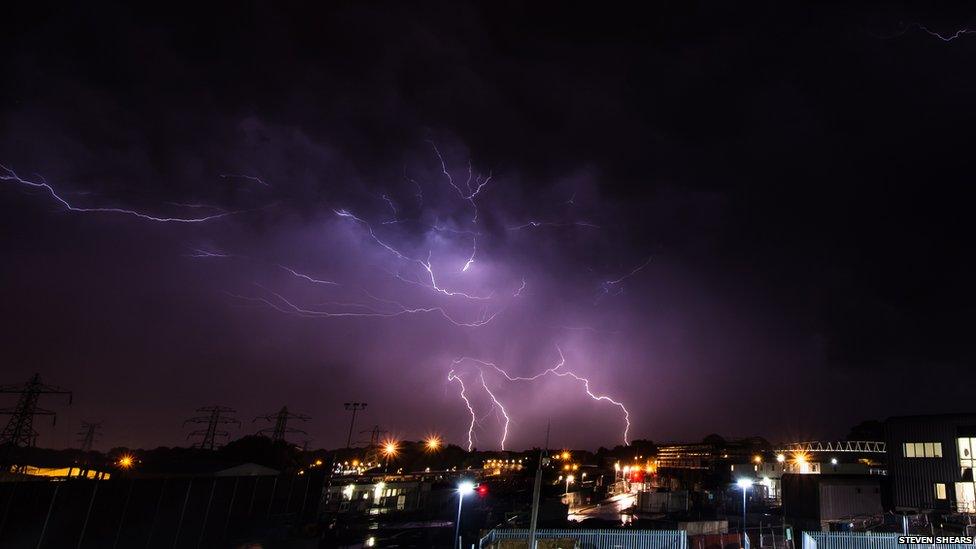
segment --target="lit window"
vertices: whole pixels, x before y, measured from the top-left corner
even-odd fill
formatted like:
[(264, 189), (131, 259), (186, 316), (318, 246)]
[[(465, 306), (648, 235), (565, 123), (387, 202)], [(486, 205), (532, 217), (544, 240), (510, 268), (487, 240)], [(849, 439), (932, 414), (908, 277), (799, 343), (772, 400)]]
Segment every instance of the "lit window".
[[(943, 457), (942, 446), (941, 442), (910, 442), (903, 444), (903, 453), (905, 458), (939, 458)], [(960, 439), (960, 446), (962, 446), (962, 439)]]
[(935, 498), (939, 500), (946, 500), (946, 485), (943, 483), (936, 483), (935, 486)]

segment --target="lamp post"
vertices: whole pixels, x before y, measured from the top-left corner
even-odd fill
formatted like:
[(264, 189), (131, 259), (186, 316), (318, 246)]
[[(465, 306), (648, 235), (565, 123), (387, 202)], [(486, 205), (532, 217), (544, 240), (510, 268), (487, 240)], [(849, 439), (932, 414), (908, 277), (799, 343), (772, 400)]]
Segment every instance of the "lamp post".
[(349, 430), (347, 438), (347, 444), (346, 448), (351, 448), (351, 440), (355, 419), (358, 411), (365, 410), (368, 404), (364, 402), (348, 402), (344, 404), (344, 408), (348, 411), (352, 412)]
[(746, 478), (741, 478), (736, 481), (736, 485), (742, 490), (742, 524), (741, 529), (743, 537), (743, 544), (745, 543), (746, 529), (746, 512), (747, 490), (753, 486), (753, 480)]
[(458, 511), (456, 523), (455, 540), (455, 549), (461, 549), (460, 534), (460, 525), (462, 505), (464, 496), (473, 492), (474, 490), (474, 483), (470, 481), (461, 481), (458, 485), (457, 489), (459, 498)]

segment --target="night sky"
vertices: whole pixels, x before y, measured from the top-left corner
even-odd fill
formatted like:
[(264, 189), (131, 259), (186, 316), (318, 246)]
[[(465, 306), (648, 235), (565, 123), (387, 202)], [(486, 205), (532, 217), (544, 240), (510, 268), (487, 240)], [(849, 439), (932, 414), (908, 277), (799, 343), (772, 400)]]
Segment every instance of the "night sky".
[(508, 449), (540, 444), (551, 419), (553, 446), (590, 447), (623, 443), (623, 403), (630, 415), (629, 439), (698, 439), (712, 432), (786, 440), (842, 436), (860, 420), (915, 413), (971, 410), (974, 381), (973, 208), (976, 34), (965, 33), (972, 14), (923, 12), (887, 5), (784, 8), (779, 5), (657, 3), (645, 14), (607, 6), (489, 4), (230, 3), (145, 13), (98, 2), (56, 7), (8, 6), (0, 27), (0, 264), (3, 383), (23, 382), (33, 373), (76, 392), (75, 402), (42, 401), (60, 414), (56, 428), (41, 420), (39, 445), (72, 446), (81, 421), (105, 421), (101, 447), (185, 444), (183, 421), (202, 405), (232, 405), (245, 424), (235, 437), (267, 425), (250, 421), (284, 406), (314, 417), (306, 426), (313, 447), (344, 446), (348, 421), (342, 402), (367, 401), (356, 430), (378, 426), (412, 440), (434, 431), (465, 447), (471, 414), (460, 394), (461, 384), (478, 423), (472, 443), (480, 449), (498, 448), (509, 415)]

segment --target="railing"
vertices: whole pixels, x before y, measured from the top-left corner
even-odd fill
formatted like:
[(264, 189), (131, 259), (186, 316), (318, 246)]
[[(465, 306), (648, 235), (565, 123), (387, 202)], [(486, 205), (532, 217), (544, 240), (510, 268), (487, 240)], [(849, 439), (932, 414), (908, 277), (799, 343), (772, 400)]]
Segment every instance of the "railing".
[(960, 549), (968, 546), (954, 544), (898, 544), (898, 534), (890, 533), (839, 533), (817, 532), (804, 532), (802, 536), (802, 549)]
[[(622, 530), (600, 529), (541, 529), (536, 531), (536, 539), (572, 539), (577, 541), (580, 547), (587, 549), (687, 549), (687, 533), (682, 530)], [(528, 540), (528, 529), (494, 529), (480, 540), (479, 548), (484, 549), (501, 540)]]
[(828, 452), (869, 453), (886, 453), (886, 443), (875, 441), (810, 441), (806, 442), (799, 442), (786, 444), (785, 447), (777, 450), (779, 452), (801, 453)]

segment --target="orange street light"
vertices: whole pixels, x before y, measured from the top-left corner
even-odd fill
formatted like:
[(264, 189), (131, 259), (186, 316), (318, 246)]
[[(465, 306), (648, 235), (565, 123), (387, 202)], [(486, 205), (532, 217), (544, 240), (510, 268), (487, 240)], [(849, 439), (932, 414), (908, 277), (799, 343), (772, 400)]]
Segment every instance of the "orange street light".
[(384, 455), (388, 458), (394, 457), (398, 454), (399, 450), (398, 443), (394, 440), (389, 440), (384, 443), (382, 451)]
[(430, 452), (437, 451), (442, 446), (442, 442), (440, 438), (436, 435), (431, 435), (426, 438), (424, 442), (426, 450)]

